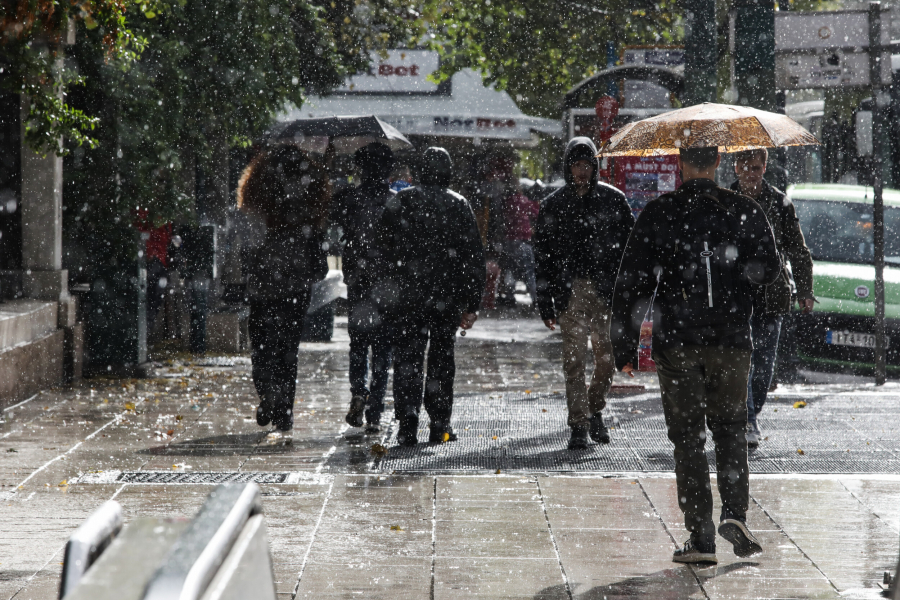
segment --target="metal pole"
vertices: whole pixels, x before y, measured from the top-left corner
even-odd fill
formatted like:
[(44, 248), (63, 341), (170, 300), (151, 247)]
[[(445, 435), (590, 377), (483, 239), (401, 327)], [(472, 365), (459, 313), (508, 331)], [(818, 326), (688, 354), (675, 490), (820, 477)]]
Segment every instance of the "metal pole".
[(685, 0), (684, 6), (685, 18), (685, 88), (684, 107), (705, 102), (714, 102), (716, 98), (717, 78), (716, 64), (717, 60), (716, 0)]
[(873, 160), (874, 164), (873, 193), (873, 223), (875, 279), (874, 283), (875, 303), (875, 385), (884, 385), (886, 378), (885, 332), (884, 242), (883, 168), (884, 148), (880, 114), (882, 108), (879, 102), (882, 81), (881, 74), (881, 2), (870, 2), (868, 6), (869, 30), (869, 60), (870, 82), (874, 101), (873, 114)]

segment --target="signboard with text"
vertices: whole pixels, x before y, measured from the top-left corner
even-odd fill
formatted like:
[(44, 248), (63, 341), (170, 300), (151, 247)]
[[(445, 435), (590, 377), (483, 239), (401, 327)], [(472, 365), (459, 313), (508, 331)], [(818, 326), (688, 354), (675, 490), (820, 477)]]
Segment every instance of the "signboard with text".
[(436, 51), (395, 49), (387, 51), (387, 58), (383, 58), (376, 52), (372, 52), (372, 63), (368, 71), (348, 78), (344, 85), (336, 89), (334, 93), (353, 94), (435, 94), (442, 93), (438, 85), (428, 81), (427, 76), (439, 69), (439, 55)]
[(625, 194), (633, 212), (638, 213), (645, 207), (647, 203), (664, 193), (673, 191), (679, 187), (681, 183), (677, 163), (677, 155), (656, 157), (615, 157), (615, 170), (614, 185)]

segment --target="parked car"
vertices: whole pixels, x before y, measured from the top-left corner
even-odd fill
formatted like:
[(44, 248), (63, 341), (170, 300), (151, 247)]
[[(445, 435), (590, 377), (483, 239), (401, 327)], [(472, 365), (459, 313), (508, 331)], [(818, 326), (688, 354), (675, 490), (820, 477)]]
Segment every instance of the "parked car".
[[(786, 325), (780, 350), (783, 373), (800, 366), (817, 370), (871, 372), (874, 368), (874, 296), (873, 191), (871, 187), (833, 184), (803, 184), (789, 187), (787, 195), (794, 203), (806, 241), (813, 257), (814, 292), (818, 302), (813, 313), (803, 315), (795, 310)], [(885, 273), (887, 369), (889, 375), (900, 376), (900, 191), (885, 189), (884, 194), (885, 216)]]

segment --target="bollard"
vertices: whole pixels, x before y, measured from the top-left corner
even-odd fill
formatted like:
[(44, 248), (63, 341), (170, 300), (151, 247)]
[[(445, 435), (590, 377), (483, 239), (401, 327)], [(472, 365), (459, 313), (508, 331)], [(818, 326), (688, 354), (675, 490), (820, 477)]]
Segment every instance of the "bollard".
[(123, 518), (121, 506), (117, 502), (110, 500), (105, 503), (86, 520), (72, 535), (66, 545), (65, 549), (63, 567), (59, 591), (59, 599), (63, 598), (74, 589), (84, 574), (110, 544), (115, 536), (122, 530)]

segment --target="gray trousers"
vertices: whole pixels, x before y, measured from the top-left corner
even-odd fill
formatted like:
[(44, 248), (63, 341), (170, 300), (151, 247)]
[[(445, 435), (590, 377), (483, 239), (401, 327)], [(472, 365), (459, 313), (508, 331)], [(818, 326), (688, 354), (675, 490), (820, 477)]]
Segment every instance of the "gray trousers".
[(748, 450), (745, 431), (747, 386), (751, 354), (750, 350), (704, 346), (688, 346), (680, 348), (654, 351), (653, 358), (656, 362), (669, 440), (674, 444), (675, 473), (679, 505), (684, 514), (685, 526), (692, 538), (709, 542), (715, 540), (715, 525), (712, 519), (713, 501), (705, 447), (707, 426), (711, 432), (715, 449), (718, 488), (723, 507), (721, 518), (745, 519), (749, 501), (749, 479)]

